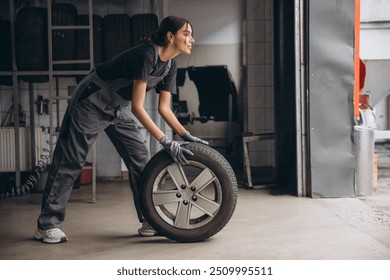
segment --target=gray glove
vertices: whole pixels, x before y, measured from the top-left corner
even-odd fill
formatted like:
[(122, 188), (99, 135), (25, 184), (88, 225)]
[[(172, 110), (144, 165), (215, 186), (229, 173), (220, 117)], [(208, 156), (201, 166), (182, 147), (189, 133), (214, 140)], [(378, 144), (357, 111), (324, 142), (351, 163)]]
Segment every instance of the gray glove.
[(184, 141), (200, 143), (205, 145), (209, 145), (209, 142), (206, 141), (192, 135), (187, 131), (186, 132), (182, 137), (182, 138)]
[(166, 152), (170, 155), (175, 162), (184, 165), (188, 164), (188, 162), (185, 157), (184, 154), (185, 153), (192, 156), (194, 155), (191, 151), (181, 146), (189, 143), (187, 142), (183, 142), (173, 141), (164, 136), (160, 141), (160, 143), (164, 148)]

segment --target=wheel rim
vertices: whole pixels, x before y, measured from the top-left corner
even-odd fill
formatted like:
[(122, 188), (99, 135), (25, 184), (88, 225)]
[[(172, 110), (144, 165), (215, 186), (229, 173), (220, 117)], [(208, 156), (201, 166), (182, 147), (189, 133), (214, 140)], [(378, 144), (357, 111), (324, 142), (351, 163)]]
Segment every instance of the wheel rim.
[(193, 229), (201, 227), (209, 223), (217, 214), (220, 208), (222, 201), (222, 189), (220, 181), (213, 171), (201, 163), (193, 161), (189, 161), (188, 165), (171, 164), (166, 167), (159, 173), (154, 182), (152, 197), (154, 207), (159, 216), (168, 224), (177, 228), (184, 229)]

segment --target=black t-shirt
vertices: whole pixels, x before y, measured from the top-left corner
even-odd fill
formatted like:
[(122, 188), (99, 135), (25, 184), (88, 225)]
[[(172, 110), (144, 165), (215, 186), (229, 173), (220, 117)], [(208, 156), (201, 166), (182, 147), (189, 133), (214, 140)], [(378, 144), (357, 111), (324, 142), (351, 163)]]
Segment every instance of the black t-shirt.
[[(158, 55), (156, 46), (150, 43), (142, 44), (126, 50), (114, 57), (96, 66), (96, 71), (100, 78), (105, 81), (113, 88), (124, 98), (128, 100), (131, 100), (133, 81), (139, 79), (148, 81), (149, 76), (159, 77), (164, 73), (168, 65), (168, 61), (166, 62), (161, 61)], [(173, 58), (172, 60), (169, 71), (162, 81), (157, 84), (155, 88), (158, 93), (162, 90), (176, 94), (176, 78), (177, 66), (176, 62)], [(152, 88), (148, 83), (147, 90)]]

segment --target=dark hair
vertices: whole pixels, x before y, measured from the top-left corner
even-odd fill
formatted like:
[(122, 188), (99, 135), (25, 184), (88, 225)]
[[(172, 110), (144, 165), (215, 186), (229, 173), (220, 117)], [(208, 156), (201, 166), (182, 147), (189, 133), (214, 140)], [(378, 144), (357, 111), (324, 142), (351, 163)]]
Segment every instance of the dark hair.
[(151, 34), (151, 38), (152, 42), (158, 45), (163, 46), (168, 44), (167, 40), (166, 35), (169, 32), (173, 32), (171, 33), (176, 34), (178, 30), (184, 26), (186, 24), (190, 24), (192, 28), (191, 23), (187, 20), (183, 18), (175, 16), (168, 16), (162, 20), (157, 30)]

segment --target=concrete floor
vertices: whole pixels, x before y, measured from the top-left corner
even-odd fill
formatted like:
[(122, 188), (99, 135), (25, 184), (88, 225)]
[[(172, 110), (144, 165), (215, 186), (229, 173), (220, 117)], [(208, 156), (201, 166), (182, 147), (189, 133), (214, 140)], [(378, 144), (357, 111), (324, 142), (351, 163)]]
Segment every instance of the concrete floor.
[(368, 198), (313, 199), (309, 198), (301, 198), (264, 189), (249, 190), (240, 188), (238, 202), (234, 215), (223, 230), (205, 242), (184, 244), (171, 241), (163, 237), (138, 237), (137, 230), (139, 225), (133, 208), (131, 194), (127, 182), (109, 181), (97, 182), (97, 204), (91, 204), (91, 186), (84, 186), (73, 191), (67, 210), (67, 216), (63, 229), (70, 239), (67, 243), (50, 245), (31, 239), (36, 227), (36, 219), (39, 213), (41, 193), (32, 193), (22, 197), (0, 201), (0, 259), (7, 260), (72, 260), (116, 260), (120, 259), (133, 260), (169, 260), (173, 259), (192, 260), (253, 260), (257, 259), (280, 260), (390, 260), (390, 187), (386, 179), (380, 179), (378, 191)]

